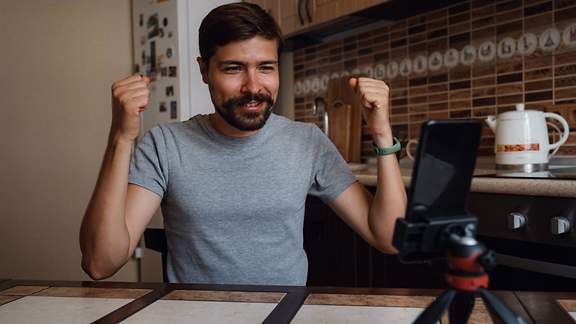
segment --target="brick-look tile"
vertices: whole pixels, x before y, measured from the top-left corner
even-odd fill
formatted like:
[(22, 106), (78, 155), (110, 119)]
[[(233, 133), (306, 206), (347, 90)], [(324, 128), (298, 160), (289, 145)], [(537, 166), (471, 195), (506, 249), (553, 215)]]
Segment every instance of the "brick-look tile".
[(547, 89), (552, 89), (553, 85), (553, 80), (549, 79), (547, 80), (542, 80), (529, 82), (525, 82), (525, 86), (524, 87), (525, 91), (535, 91)]
[[(545, 78), (552, 77), (552, 69), (550, 68), (544, 68), (542, 69), (533, 70), (529, 71), (525, 71), (524, 75), (524, 79), (527, 81), (532, 80), (537, 80)], [(559, 67), (556, 71), (558, 71)], [(576, 70), (575, 68), (575, 72), (576, 74)], [(559, 74), (562, 75), (564, 74)]]
[[(529, 56), (515, 55), (507, 59), (497, 58), (490, 62), (477, 61), (470, 66), (460, 64), (452, 68), (442, 67), (438, 71), (413, 72), (406, 77), (399, 75), (391, 80), (387, 74), (385, 80), (391, 87), (391, 120), (395, 134), (405, 141), (419, 136), (421, 123), (428, 118), (475, 118), (482, 119), (489, 115), (500, 113), (514, 109), (515, 103), (526, 102), (526, 108), (550, 111), (559, 110), (576, 130), (576, 50), (562, 45), (553, 52), (543, 52), (539, 49)], [(397, 63), (406, 58), (414, 59), (421, 55), (425, 57), (436, 51), (442, 53), (452, 48), (459, 50), (470, 44), (478, 47), (482, 43), (489, 40), (498, 42), (505, 37), (519, 38), (524, 32), (533, 33), (537, 36), (546, 28), (556, 27), (561, 30), (574, 22), (576, 15), (576, 0), (469, 0), (430, 12), (410, 17), (381, 28), (329, 42), (303, 47), (294, 51), (294, 78), (298, 81), (346, 70), (350, 72), (358, 68), (362, 75), (364, 67), (396, 61)], [(295, 99), (295, 119), (322, 126), (322, 118), (311, 115), (313, 98), (324, 93), (302, 95)], [(492, 154), (494, 137), (491, 131), (484, 131), (479, 154)], [(364, 156), (372, 155), (369, 130), (363, 125), (362, 148)], [(576, 135), (568, 142), (558, 154), (576, 153)]]
[(550, 12), (546, 13), (540, 14), (539, 15), (527, 18), (525, 18), (524, 22), (525, 26), (525, 30), (528, 32), (533, 31), (539, 31), (544, 26), (548, 26), (554, 23), (553, 22), (554, 15)]

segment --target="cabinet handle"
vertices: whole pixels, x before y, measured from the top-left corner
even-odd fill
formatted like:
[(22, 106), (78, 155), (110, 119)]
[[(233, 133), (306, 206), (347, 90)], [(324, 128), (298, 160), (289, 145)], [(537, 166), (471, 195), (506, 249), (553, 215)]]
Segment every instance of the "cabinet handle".
[(297, 3), (298, 9), (297, 7), (299, 21), (301, 26), (304, 25), (304, 20), (301, 10), (302, 12), (302, 8), (303, 0), (298, 0), (298, 5)]
[(306, 2), (305, 6), (307, 18), (308, 18), (308, 22), (311, 23), (312, 23), (312, 18), (309, 7), (309, 1), (311, 0), (305, 0)]

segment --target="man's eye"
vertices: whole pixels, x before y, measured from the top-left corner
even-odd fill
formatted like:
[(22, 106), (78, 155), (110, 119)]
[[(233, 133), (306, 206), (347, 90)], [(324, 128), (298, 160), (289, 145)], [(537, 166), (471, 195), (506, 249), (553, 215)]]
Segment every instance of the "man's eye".
[(268, 72), (272, 72), (276, 69), (275, 68), (274, 66), (261, 66), (260, 69), (261, 71)]
[(239, 66), (228, 66), (230, 67), (226, 67), (225, 70), (227, 72), (237, 72), (241, 71), (241, 67)]

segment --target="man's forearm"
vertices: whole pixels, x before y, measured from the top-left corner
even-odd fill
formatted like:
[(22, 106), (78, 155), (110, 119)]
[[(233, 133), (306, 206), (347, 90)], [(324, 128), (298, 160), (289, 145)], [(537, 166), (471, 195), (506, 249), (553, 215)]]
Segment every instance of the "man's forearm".
[(118, 140), (111, 138), (107, 147), (103, 160), (97, 183), (83, 220), (80, 233), (80, 242), (82, 253), (82, 268), (94, 279), (106, 278), (116, 272), (128, 259), (130, 239), (125, 219), (125, 210), (128, 176), (129, 166), (133, 142)]
[[(405, 188), (401, 177), (399, 165), (395, 154), (383, 156), (377, 156), (377, 190), (371, 205), (369, 216), (369, 224), (375, 239), (379, 244), (380, 249), (389, 253), (397, 253), (396, 249), (392, 245), (392, 241), (396, 219), (404, 216), (407, 201)], [(374, 141), (380, 147), (388, 147), (393, 145), (393, 138), (391, 128), (387, 126), (381, 134), (373, 134)]]

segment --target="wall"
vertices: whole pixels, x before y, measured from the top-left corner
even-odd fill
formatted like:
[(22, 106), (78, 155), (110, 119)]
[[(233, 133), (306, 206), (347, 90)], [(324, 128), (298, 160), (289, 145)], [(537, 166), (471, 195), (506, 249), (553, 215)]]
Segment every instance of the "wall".
[[(2, 44), (0, 55), (2, 74), (0, 81), (0, 103), (2, 126), (0, 130), (0, 252), (0, 278), (20, 278), (74, 280), (87, 279), (80, 267), (80, 255), (78, 233), (83, 213), (92, 191), (105, 147), (110, 119), (110, 84), (132, 72), (130, 0), (91, 1), (87, 0), (0, 1), (0, 37)], [(136, 262), (131, 261), (112, 279), (119, 280), (137, 280)]]
[[(514, 0), (510, 1), (470, 0), (451, 6), (395, 22), (391, 25), (350, 37), (301, 48), (294, 52), (295, 104), (295, 120), (321, 123), (321, 116), (312, 116), (312, 99), (326, 94), (325, 87), (329, 79), (350, 75), (370, 75), (386, 81), (391, 87), (391, 119), (395, 133), (405, 144), (408, 139), (418, 138), (421, 123), (427, 119), (470, 118), (484, 119), (487, 115), (499, 113), (513, 109), (514, 104), (525, 101), (527, 108), (558, 112), (568, 119), (573, 133), (566, 144), (557, 153), (563, 155), (576, 155), (576, 45), (576, 2), (572, 0)], [(532, 34), (539, 40), (544, 37), (544, 50), (538, 47), (533, 51), (527, 47), (522, 55), (515, 44), (526, 33)], [(480, 151), (482, 155), (492, 155), (494, 136), (485, 126)], [(370, 134), (364, 126), (362, 147), (364, 156), (372, 155)], [(549, 34), (544, 32), (550, 28), (558, 30), (558, 48), (547, 43)], [(570, 27), (574, 33), (568, 44), (562, 39), (564, 30)], [(462, 58), (468, 45), (473, 46), (472, 51), (477, 59)], [(506, 46), (511, 41), (513, 55), (509, 57)], [(480, 59), (480, 49), (485, 49), (486, 45), (488, 50)]]

